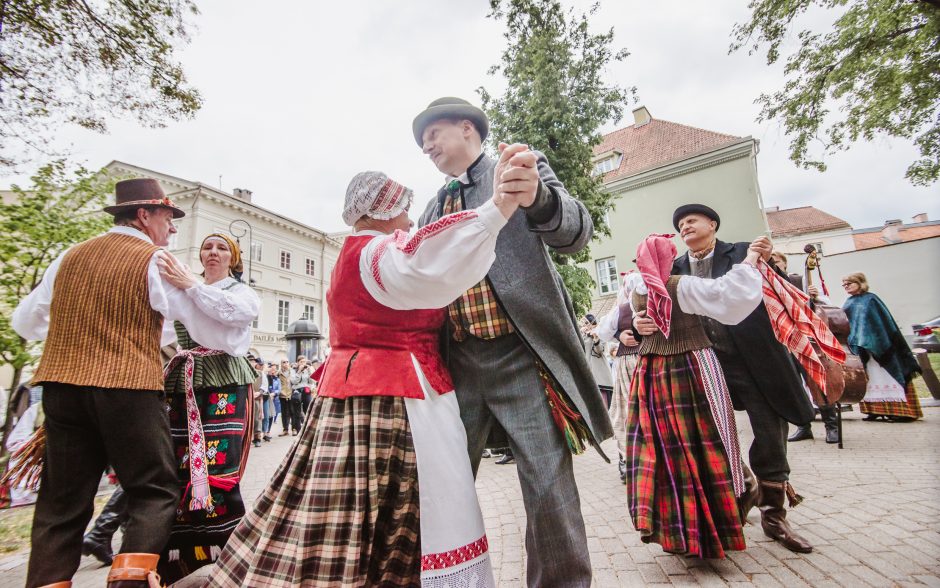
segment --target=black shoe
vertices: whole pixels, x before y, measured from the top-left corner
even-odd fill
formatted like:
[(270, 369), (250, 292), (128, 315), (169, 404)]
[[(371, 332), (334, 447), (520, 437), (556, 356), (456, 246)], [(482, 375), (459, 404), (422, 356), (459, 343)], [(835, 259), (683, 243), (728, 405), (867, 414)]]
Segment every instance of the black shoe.
[(839, 442), (839, 433), (838, 428), (832, 428), (826, 427), (826, 437), (825, 441), (829, 444), (835, 444)]
[(787, 438), (788, 442), (796, 442), (804, 440), (812, 440), (814, 437), (812, 431), (811, 425), (807, 424), (806, 425), (798, 426), (796, 430), (792, 435)]
[(257, 439), (256, 438), (253, 442), (254, 447), (260, 447), (261, 445), (261, 440)]
[(621, 481), (625, 484), (626, 480), (627, 470), (625, 461), (623, 457), (624, 456), (620, 456), (618, 462), (618, 468), (620, 476)]
[(872, 414), (866, 414), (866, 416), (861, 420), (868, 421), (874, 421), (878, 420), (882, 418), (882, 415)]
[(515, 459), (511, 451), (507, 451), (505, 455), (504, 455), (499, 459), (494, 462), (499, 465), (503, 465), (513, 463)]
[(271, 441), (271, 437), (269, 435), (265, 435), (263, 438), (263, 439), (265, 442), (269, 442)]
[(109, 566), (113, 563), (113, 553), (111, 546), (96, 542), (88, 538), (83, 540), (82, 549), (82, 554), (86, 556), (93, 556), (104, 565)]

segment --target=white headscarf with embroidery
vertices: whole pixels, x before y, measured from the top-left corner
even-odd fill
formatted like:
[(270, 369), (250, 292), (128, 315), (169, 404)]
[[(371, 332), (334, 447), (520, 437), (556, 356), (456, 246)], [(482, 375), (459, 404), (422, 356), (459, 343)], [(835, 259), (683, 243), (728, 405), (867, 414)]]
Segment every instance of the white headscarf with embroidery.
[(364, 216), (380, 220), (388, 220), (396, 217), (409, 209), (413, 198), (412, 190), (392, 180), (385, 173), (374, 171), (368, 171), (360, 173), (353, 177), (347, 188), (343, 213), (343, 221), (350, 226), (354, 226), (356, 222)]

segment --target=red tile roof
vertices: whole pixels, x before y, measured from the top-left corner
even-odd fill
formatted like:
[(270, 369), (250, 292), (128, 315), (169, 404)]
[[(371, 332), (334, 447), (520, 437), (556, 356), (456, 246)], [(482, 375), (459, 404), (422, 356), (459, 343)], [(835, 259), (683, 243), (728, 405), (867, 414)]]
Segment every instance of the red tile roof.
[(852, 229), (848, 222), (811, 206), (795, 208), (772, 211), (767, 211), (766, 215), (773, 237), (802, 235), (803, 234), (820, 232), (838, 229)]
[(616, 150), (624, 155), (619, 167), (605, 174), (604, 182), (633, 175), (637, 173), (708, 152), (738, 142), (744, 138), (714, 132), (663, 120), (654, 119), (639, 128), (632, 125), (612, 132), (604, 136), (602, 142), (594, 148), (594, 154), (598, 155)]
[[(940, 237), (940, 222), (929, 222), (931, 223), (920, 224), (912, 226), (903, 226), (899, 227), (899, 242), (904, 242), (915, 241), (929, 238)], [(880, 247), (895, 244), (884, 239), (882, 232), (882, 227), (870, 229), (864, 229), (853, 233), (856, 250), (861, 250)]]

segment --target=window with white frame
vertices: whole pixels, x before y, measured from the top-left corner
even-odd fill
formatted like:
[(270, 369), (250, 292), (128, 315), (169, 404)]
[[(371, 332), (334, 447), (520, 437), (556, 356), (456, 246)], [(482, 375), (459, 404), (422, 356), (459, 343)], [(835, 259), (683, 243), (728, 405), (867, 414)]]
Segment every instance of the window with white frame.
[(260, 308), (257, 316), (253, 319), (251, 323), (251, 327), (254, 329), (258, 329), (259, 328), (260, 320)]
[(311, 276), (315, 276), (315, 260), (306, 257), (305, 270), (306, 275)]
[(615, 257), (597, 260), (596, 265), (599, 291), (601, 295), (610, 294), (616, 292), (617, 280), (618, 275)]
[(592, 171), (592, 175), (602, 175), (619, 168), (622, 159), (622, 155), (618, 153), (613, 153), (595, 162), (594, 167)]
[(289, 322), (290, 305), (289, 301), (283, 300), (279, 300), (278, 303), (277, 330), (283, 332), (287, 330)]
[(252, 241), (250, 247), (250, 258), (252, 261), (261, 262), (262, 258), (262, 243), (257, 241)]
[(300, 317), (303, 319), (314, 320), (315, 314), (315, 306), (311, 304), (304, 304), (304, 308), (303, 315)]
[(280, 268), (290, 270), (291, 268), (291, 251), (281, 250), (280, 253)]
[(820, 242), (816, 242), (818, 243), (813, 243), (811, 244), (819, 255), (824, 255), (823, 250), (822, 243)]

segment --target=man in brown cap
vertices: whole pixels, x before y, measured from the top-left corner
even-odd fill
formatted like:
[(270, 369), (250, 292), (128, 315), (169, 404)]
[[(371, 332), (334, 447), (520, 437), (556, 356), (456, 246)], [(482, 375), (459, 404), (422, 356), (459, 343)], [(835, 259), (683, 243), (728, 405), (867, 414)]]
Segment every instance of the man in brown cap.
[(33, 522), (27, 587), (68, 587), (81, 559), (83, 533), (93, 511), (93, 501), (103, 470), (111, 464), (127, 496), (128, 519), (121, 553), (115, 557), (107, 582), (110, 588), (147, 586), (173, 522), (179, 491), (165, 405), (160, 352), (164, 321), (181, 320), (197, 340), (216, 349), (226, 349), (218, 333), (226, 328), (203, 317), (188, 294), (161, 279), (160, 268), (170, 254), (162, 249), (176, 230), (172, 221), (186, 214), (168, 199), (155, 179), (134, 179), (116, 183), (116, 203), (103, 209), (114, 216), (114, 226), (107, 233), (71, 247), (50, 264), (40, 285), (20, 302), (12, 317), (13, 328), (27, 340), (45, 340), (44, 351), (32, 382), (44, 385), (43, 408), (45, 415), (46, 445), (42, 476)]

